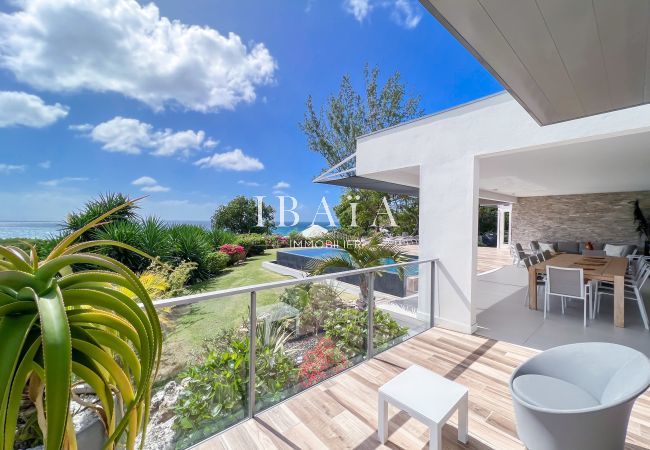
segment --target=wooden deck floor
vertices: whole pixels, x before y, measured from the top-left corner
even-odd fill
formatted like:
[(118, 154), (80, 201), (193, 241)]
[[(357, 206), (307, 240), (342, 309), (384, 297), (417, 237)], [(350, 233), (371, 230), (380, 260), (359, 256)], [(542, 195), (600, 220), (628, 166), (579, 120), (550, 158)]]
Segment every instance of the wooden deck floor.
[[(500, 249), (492, 247), (477, 247), (477, 265), (476, 270), (478, 274), (503, 267), (503, 266), (512, 265), (513, 261), (508, 248)], [(417, 245), (402, 246), (403, 251), (410, 255), (419, 256), (419, 246)]]
[(482, 273), (503, 267), (503, 266), (512, 265), (513, 261), (509, 248), (500, 249), (491, 247), (477, 247), (477, 272), (478, 274)]
[[(427, 447), (428, 443), (428, 428), (391, 406), (389, 410), (389, 441), (382, 447), (377, 438), (377, 388), (412, 364), (418, 364), (467, 386), (470, 391), (469, 431), (471, 441), (465, 446), (456, 441), (456, 419), (455, 414), (443, 431), (443, 449), (522, 449), (523, 445), (516, 437), (514, 414), (507, 385), (509, 377), (515, 367), (534, 354), (534, 350), (476, 336), (465, 335), (438, 329), (432, 329), (330, 380), (319, 385), (200, 445), (198, 449), (278, 449), (339, 448), (369, 449), (374, 448), (410, 449)], [(650, 394), (646, 393), (636, 403), (629, 426), (626, 450), (637, 450), (650, 447)]]

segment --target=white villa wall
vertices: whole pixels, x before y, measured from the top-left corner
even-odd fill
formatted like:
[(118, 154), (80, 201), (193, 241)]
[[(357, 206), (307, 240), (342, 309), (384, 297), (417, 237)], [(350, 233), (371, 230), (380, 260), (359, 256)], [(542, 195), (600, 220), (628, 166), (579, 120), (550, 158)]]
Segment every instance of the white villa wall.
[[(357, 174), (370, 178), (399, 180), (399, 171), (387, 173), (401, 168), (420, 166), (420, 255), (424, 258), (439, 257), (441, 264), (438, 283), (438, 303), (436, 307), (436, 323), (441, 326), (465, 332), (474, 332), (476, 322), (472, 299), (476, 296), (475, 283), (477, 213), (479, 185), (479, 167), (478, 158), (496, 153), (531, 150), (574, 142), (583, 142), (604, 137), (650, 131), (650, 105), (628, 109), (544, 127), (539, 126), (509, 94), (503, 93), (470, 104), (361, 137), (358, 141), (356, 162)], [(421, 314), (428, 315), (427, 301), (421, 301)], [(424, 288), (420, 294), (423, 300), (430, 294)], [(431, 285), (425, 278), (420, 285), (425, 287)]]

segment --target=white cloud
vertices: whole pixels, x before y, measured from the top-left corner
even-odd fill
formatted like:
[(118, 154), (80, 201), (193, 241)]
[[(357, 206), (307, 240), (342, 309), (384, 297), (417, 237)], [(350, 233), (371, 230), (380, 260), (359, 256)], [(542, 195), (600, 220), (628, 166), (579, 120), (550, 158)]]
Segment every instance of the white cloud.
[(135, 119), (118, 116), (110, 120), (94, 126), (88, 124), (72, 125), (70, 129), (81, 132), (90, 137), (93, 141), (101, 143), (103, 150), (133, 154), (140, 154), (144, 149), (149, 150), (152, 155), (159, 156), (172, 156), (178, 154), (187, 157), (193, 151), (202, 148), (213, 148), (216, 141), (210, 138), (205, 139), (205, 132), (201, 130), (197, 131), (190, 130), (180, 131), (174, 131), (170, 129), (157, 130), (150, 124)]
[(142, 186), (141, 191), (149, 193), (169, 192), (171, 189), (158, 184), (157, 180), (151, 177), (147, 176), (143, 176), (133, 181), (132, 180), (132, 185), (138, 186)]
[(284, 181), (280, 181), (273, 186), (273, 189), (280, 190), (291, 188), (289, 183)]
[(206, 148), (210, 149), (216, 147), (219, 143), (220, 142), (211, 138), (207, 138), (203, 145)]
[(229, 152), (221, 153), (216, 153), (211, 156), (203, 158), (194, 163), (202, 168), (211, 168), (236, 171), (256, 171), (261, 170), (265, 167), (262, 162), (256, 158), (245, 155), (241, 149), (236, 149)]
[(88, 181), (90, 179), (86, 177), (62, 177), (64, 178), (55, 179), (44, 181), (39, 182), (40, 185), (50, 187), (57, 187), (66, 184), (80, 182)]
[(353, 15), (361, 23), (367, 16), (369, 14), (372, 7), (369, 0), (344, 0), (344, 9), (349, 13)]
[(85, 123), (87, 124), (80, 124), (70, 125), (68, 128), (71, 130), (82, 132), (88, 131), (92, 130), (95, 127), (91, 124)]
[(141, 189), (143, 192), (152, 193), (168, 192), (172, 189), (159, 185), (154, 185), (152, 186), (145, 186)]
[(62, 105), (58, 103), (51, 105), (47, 105), (40, 97), (23, 92), (5, 91), (0, 91), (0, 128), (18, 125), (39, 128), (47, 126), (52, 124), (68, 115), (68, 107)]
[(394, 0), (394, 7), (391, 13), (391, 18), (399, 25), (405, 28), (410, 29), (416, 28), (422, 18), (422, 14), (419, 5), (413, 3), (409, 0)]
[(245, 45), (237, 34), (231, 32), (225, 35), (210, 27), (190, 25), (161, 16), (158, 8), (153, 2), (142, 6), (135, 0), (21, 0), (14, 3), (22, 9), (11, 13), (0, 13), (0, 66), (12, 72), (18, 80), (41, 90), (61, 92), (84, 90), (100, 92), (116, 92), (145, 103), (159, 111), (169, 104), (176, 104), (188, 109), (203, 112), (234, 108), (238, 103), (255, 101), (257, 87), (271, 83), (278, 64), (263, 43)]
[(41, 161), (43, 162), (38, 163), (38, 167), (44, 169), (50, 169), (51, 167), (51, 161), (47, 160), (45, 161)]
[(157, 182), (154, 178), (147, 176), (143, 176), (133, 181), (132, 184), (136, 186), (149, 186), (157, 184)]
[(261, 183), (248, 181), (243, 180), (239, 180), (238, 183), (238, 184), (250, 187), (259, 187)]
[(16, 165), (10, 164), (0, 163), (0, 174), (2, 174), (21, 173), (25, 171), (26, 167), (25, 165)]
[[(90, 130), (89, 135), (94, 141), (99, 142), (103, 144), (102, 148), (108, 151), (135, 154), (140, 154), (143, 148), (150, 148), (152, 145), (151, 133), (153, 128), (150, 124), (143, 123), (135, 119), (125, 118), (118, 116), (106, 122), (101, 123)], [(87, 128), (84, 124), (83, 129)]]
[(413, 0), (343, 0), (343, 6), (346, 11), (354, 16), (357, 21), (362, 22), (368, 17), (372, 10), (376, 7), (382, 8), (390, 11), (390, 16), (393, 21), (404, 28), (411, 29), (415, 28), (419, 23), (422, 17), (421, 8), (418, 3)]

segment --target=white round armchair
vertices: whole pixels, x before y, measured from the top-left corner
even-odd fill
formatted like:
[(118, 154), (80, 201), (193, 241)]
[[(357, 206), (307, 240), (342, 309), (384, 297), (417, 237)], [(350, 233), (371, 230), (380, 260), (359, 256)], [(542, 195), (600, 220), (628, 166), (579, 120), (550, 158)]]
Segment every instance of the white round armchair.
[(650, 386), (650, 362), (645, 355), (631, 348), (609, 343), (589, 342), (556, 347), (541, 353), (521, 365), (511, 377), (510, 388), (514, 405), (519, 436), (529, 450), (615, 450), (624, 448), (628, 422), (634, 401)]

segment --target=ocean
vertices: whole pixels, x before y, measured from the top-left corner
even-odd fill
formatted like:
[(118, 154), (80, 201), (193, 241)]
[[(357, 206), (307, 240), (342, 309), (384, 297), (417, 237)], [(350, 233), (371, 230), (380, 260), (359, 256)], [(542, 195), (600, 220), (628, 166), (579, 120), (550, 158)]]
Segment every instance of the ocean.
[[(62, 224), (58, 222), (36, 221), (0, 221), (0, 239), (16, 238), (43, 239), (58, 235), (62, 228)], [(310, 226), (312, 222), (300, 222), (294, 226), (275, 227), (273, 231), (274, 234), (287, 235), (293, 230), (302, 231)], [(166, 221), (170, 224), (177, 224), (182, 223), (199, 225), (210, 229), (210, 221)], [(328, 229), (328, 223), (316, 223), (320, 225)]]

